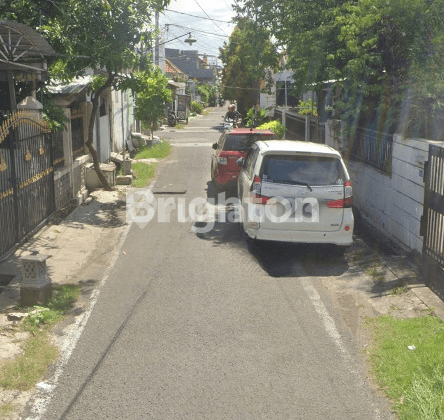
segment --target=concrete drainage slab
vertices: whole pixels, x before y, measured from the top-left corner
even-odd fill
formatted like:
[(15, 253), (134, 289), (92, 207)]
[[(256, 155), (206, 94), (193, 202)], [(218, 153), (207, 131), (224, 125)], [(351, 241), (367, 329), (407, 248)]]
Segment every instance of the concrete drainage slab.
[(186, 194), (187, 190), (186, 185), (184, 184), (170, 184), (168, 185), (156, 185), (153, 190), (153, 194), (166, 194), (164, 195), (173, 194)]

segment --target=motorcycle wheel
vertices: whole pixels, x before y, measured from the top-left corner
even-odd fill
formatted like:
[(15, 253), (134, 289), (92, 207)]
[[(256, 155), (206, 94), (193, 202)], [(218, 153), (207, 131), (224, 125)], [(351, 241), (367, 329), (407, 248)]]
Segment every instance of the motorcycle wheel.
[(169, 118), (168, 116), (168, 124), (170, 127), (174, 127), (176, 124), (177, 123), (176, 118), (170, 116)]

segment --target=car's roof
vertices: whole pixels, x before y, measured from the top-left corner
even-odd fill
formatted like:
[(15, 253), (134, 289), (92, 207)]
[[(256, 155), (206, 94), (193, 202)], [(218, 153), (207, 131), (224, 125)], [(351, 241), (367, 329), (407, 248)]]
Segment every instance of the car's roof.
[(253, 134), (266, 135), (275, 135), (274, 131), (264, 129), (260, 129), (254, 128), (256, 129), (244, 128), (234, 128), (227, 134), (232, 135), (249, 135)]
[(280, 153), (283, 152), (306, 153), (311, 153), (341, 156), (339, 152), (333, 148), (327, 145), (323, 144), (309, 142), (303, 141), (281, 140), (261, 140), (256, 142), (256, 144), (260, 149), (262, 151), (266, 153), (272, 152), (276, 152)]

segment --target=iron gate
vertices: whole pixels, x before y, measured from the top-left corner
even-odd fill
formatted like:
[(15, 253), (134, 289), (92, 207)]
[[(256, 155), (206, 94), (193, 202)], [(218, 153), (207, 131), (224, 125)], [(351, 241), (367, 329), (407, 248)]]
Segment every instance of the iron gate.
[(0, 257), (30, 234), (55, 211), (54, 177), (53, 154), (50, 129), (45, 121), (25, 111), (17, 111), (3, 123), (0, 129)]
[(421, 227), (421, 234), (424, 238), (423, 253), (433, 259), (440, 267), (444, 269), (444, 146), (430, 144), (429, 147), (429, 153), (428, 162), (425, 169), (425, 194), (423, 219)]

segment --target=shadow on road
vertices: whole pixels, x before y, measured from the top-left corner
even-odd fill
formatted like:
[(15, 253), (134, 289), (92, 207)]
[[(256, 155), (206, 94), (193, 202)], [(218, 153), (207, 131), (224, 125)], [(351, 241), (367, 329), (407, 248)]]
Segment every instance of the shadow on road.
[(257, 241), (253, 243), (247, 240), (249, 249), (251, 253), (266, 272), (273, 277), (283, 277), (320, 276), (325, 277), (342, 275), (349, 267), (346, 258), (338, 253), (335, 247), (330, 245), (310, 244), (299, 244), (269, 241)]
[[(324, 277), (341, 275), (350, 268), (345, 257), (339, 253), (335, 246), (319, 244), (299, 244), (270, 241), (254, 241), (246, 237), (240, 227), (234, 206), (226, 205), (211, 205), (212, 213), (209, 222), (194, 222), (193, 230), (199, 238), (210, 242), (215, 246), (228, 246), (241, 254), (249, 253), (256, 261), (270, 276), (279, 277), (322, 276)], [(214, 203), (216, 191), (212, 182), (208, 182), (207, 197), (210, 203)]]

